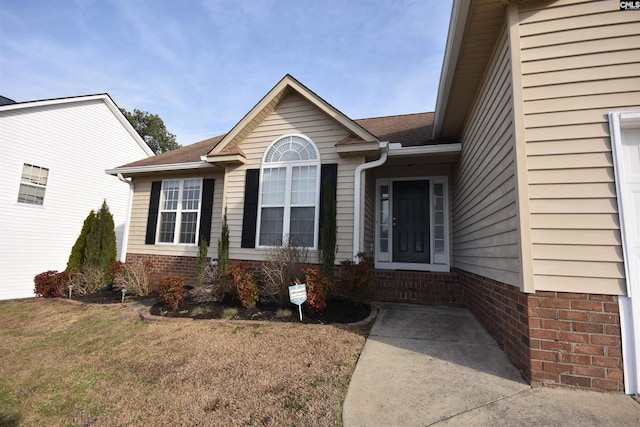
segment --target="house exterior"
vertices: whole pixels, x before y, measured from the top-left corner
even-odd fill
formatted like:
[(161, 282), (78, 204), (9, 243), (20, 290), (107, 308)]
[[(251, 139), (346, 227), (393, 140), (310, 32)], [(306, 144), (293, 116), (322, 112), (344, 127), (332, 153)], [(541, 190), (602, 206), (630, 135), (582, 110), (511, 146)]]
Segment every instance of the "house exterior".
[(309, 247), (312, 261), (316, 263), (323, 182), (336, 189), (337, 223), (337, 263), (363, 251), (375, 259), (375, 299), (411, 303), (463, 305), (473, 312), (531, 384), (637, 393), (640, 337), (638, 198), (640, 82), (639, 14), (620, 10), (618, 1), (520, 1), (476, 0), (454, 1), (449, 34), (435, 112), (357, 120), (350, 119), (291, 76), (285, 76), (229, 133), (161, 155), (107, 171), (133, 179), (134, 187), (126, 258), (152, 261), (158, 274), (179, 273), (193, 281), (198, 241), (210, 241), (209, 255), (215, 259), (223, 212), (227, 209), (231, 260), (246, 260), (259, 267), (267, 249), (291, 235)]
[(23, 298), (33, 296), (33, 280), (35, 275), (48, 270), (64, 270), (73, 245), (81, 230), (84, 220), (92, 209), (97, 211), (106, 199), (115, 222), (118, 253), (122, 254), (125, 226), (131, 193), (130, 185), (104, 173), (105, 168), (154, 155), (120, 112), (109, 96), (102, 94), (40, 101), (0, 105), (0, 144), (2, 151), (0, 174), (0, 255), (0, 299)]

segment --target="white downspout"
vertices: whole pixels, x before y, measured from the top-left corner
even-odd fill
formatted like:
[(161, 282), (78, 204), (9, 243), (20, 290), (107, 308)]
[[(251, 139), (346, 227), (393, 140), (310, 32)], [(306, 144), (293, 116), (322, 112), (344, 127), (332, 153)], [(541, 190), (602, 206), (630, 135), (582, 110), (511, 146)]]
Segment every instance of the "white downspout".
[(120, 259), (121, 262), (126, 262), (126, 258), (128, 242), (129, 229), (131, 213), (132, 202), (134, 191), (134, 184), (131, 179), (127, 180), (121, 173), (118, 173), (117, 176), (119, 180), (128, 184), (130, 189), (129, 193), (129, 197), (127, 207), (127, 212), (121, 248)]
[(362, 225), (360, 222), (361, 214), (361, 177), (364, 170), (377, 167), (383, 165), (387, 160), (389, 148), (389, 141), (380, 141), (379, 145), (381, 152), (381, 156), (376, 160), (361, 164), (355, 169), (354, 184), (354, 205), (353, 228), (353, 261), (358, 262), (357, 254), (361, 252), (360, 243), (360, 237)]

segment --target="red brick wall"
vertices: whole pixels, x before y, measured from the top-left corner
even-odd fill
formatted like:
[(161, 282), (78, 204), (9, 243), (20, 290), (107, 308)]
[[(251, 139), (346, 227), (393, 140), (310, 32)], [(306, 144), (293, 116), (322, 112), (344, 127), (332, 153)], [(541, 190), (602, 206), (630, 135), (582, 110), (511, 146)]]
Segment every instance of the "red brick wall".
[(465, 302), (463, 290), (457, 273), (438, 273), (407, 271), (375, 270), (374, 275), (375, 285), (373, 291), (373, 299), (379, 301), (437, 305), (464, 306)]
[(531, 385), (551, 385), (610, 391), (624, 392), (621, 347), (620, 318), (616, 296), (551, 292), (538, 292), (529, 297), (529, 323), (531, 330)]
[(182, 276), (185, 280), (185, 284), (190, 285), (194, 285), (196, 280), (195, 274), (196, 266), (196, 257), (189, 257), (145, 254), (141, 254), (127, 253), (126, 262), (135, 262), (133, 261), (149, 262), (151, 274), (152, 288), (157, 289), (160, 280), (165, 277), (175, 274)]
[(546, 386), (567, 387), (599, 391), (624, 391), (622, 364), (620, 320), (616, 296), (553, 292), (521, 293), (518, 288), (466, 272), (458, 271), (465, 293), (468, 308), (498, 342), (512, 362), (516, 365), (533, 386)]

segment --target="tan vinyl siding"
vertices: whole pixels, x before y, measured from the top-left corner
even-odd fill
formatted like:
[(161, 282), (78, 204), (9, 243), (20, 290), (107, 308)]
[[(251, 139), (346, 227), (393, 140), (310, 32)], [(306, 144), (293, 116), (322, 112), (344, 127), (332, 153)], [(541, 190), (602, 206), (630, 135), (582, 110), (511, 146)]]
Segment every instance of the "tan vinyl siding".
[[(359, 158), (342, 159), (336, 154), (335, 144), (347, 136), (348, 132), (302, 97), (294, 93), (282, 99), (279, 105), (238, 144), (246, 155), (246, 163), (240, 167), (230, 168), (227, 175), (226, 200), (228, 211), (228, 221), (230, 232), (230, 259), (263, 260), (266, 250), (241, 248), (241, 239), (244, 197), (244, 186), (246, 169), (259, 169), (264, 152), (276, 139), (288, 134), (301, 134), (311, 139), (316, 145), (320, 153), (321, 163), (338, 163), (337, 207), (337, 248), (336, 261), (351, 259), (353, 228), (353, 187), (355, 167), (363, 160)], [(310, 262), (317, 262), (317, 251), (309, 251)]]
[(516, 185), (514, 173), (514, 130), (511, 91), (510, 65), (507, 32), (503, 29), (489, 64), (484, 80), (464, 129), (462, 141), (463, 150), (454, 183), (452, 208), (453, 228), (453, 261), (454, 267), (516, 286), (521, 286), (516, 209)]
[(640, 100), (640, 20), (637, 13), (620, 11), (616, 0), (583, 2), (565, 0), (556, 2), (534, 1), (519, 5), (523, 93), (523, 102), (532, 231), (534, 285), (536, 290), (544, 290), (614, 294), (624, 294), (624, 276), (609, 130), (607, 115), (610, 111), (638, 108)]
[(138, 177), (134, 179), (135, 190), (131, 208), (131, 214), (129, 226), (129, 237), (127, 253), (181, 256), (197, 256), (198, 250), (197, 245), (156, 244), (150, 245), (145, 244), (146, 229), (149, 206), (151, 187), (152, 181), (161, 181), (167, 179), (181, 179), (194, 177), (215, 179), (211, 232), (208, 255), (213, 258), (217, 257), (217, 242), (220, 236), (222, 215), (223, 174), (219, 172), (214, 173), (210, 172), (206, 173), (202, 172), (178, 173), (168, 173), (161, 175)]

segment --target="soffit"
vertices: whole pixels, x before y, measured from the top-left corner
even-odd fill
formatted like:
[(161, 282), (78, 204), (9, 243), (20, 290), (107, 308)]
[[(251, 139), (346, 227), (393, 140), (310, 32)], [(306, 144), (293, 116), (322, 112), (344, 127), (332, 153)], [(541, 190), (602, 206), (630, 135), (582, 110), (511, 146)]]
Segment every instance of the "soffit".
[(451, 82), (442, 121), (437, 139), (444, 141), (458, 140), (467, 115), (483, 78), (485, 70), (506, 17), (506, 2), (502, 0), (475, 0), (471, 3), (457, 60), (453, 58), (445, 58), (445, 61), (454, 62), (454, 67), (448, 70), (454, 73)]

